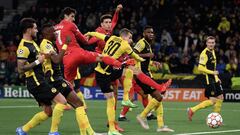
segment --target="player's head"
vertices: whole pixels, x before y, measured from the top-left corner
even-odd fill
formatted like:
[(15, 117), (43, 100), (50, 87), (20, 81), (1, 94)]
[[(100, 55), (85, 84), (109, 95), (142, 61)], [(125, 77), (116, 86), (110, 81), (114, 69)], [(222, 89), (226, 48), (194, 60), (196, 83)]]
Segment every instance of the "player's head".
[(27, 35), (33, 38), (35, 38), (37, 35), (38, 30), (37, 27), (36, 21), (32, 18), (23, 18), (20, 22), (20, 28), (21, 32), (23, 35)]
[(100, 17), (101, 27), (107, 31), (110, 31), (111, 30), (112, 20), (112, 15), (108, 14), (105, 14)]
[(121, 37), (125, 40), (128, 41), (129, 44), (132, 44), (133, 43), (132, 36), (133, 32), (126, 28), (122, 28), (124, 29), (121, 29), (119, 33), (120, 37)]
[(152, 26), (147, 25), (147, 26), (144, 27), (143, 34), (144, 38), (148, 41), (150, 41), (154, 40), (154, 31)]
[(77, 12), (75, 9), (69, 7), (65, 7), (62, 11), (62, 15), (63, 19), (68, 20), (66, 21), (71, 21), (71, 22), (75, 21), (75, 16)]
[(51, 41), (56, 39), (54, 38), (56, 37), (54, 32), (55, 32), (54, 28), (52, 24), (46, 23), (48, 24), (44, 24), (42, 27), (42, 32), (43, 38), (45, 38)]
[(208, 36), (206, 39), (206, 44), (208, 49), (213, 50), (215, 46), (216, 42), (214, 41), (216, 40), (215, 37), (211, 36)]

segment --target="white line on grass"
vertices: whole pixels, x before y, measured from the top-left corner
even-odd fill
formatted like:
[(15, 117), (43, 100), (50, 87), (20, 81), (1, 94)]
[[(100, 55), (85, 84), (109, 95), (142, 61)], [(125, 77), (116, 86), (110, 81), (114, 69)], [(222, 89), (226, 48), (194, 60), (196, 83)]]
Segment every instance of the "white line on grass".
[[(0, 109), (4, 109), (11, 108), (9, 109), (14, 108), (31, 108), (40, 107), (38, 106), (32, 106), (28, 105), (30, 106), (0, 106)], [(185, 111), (188, 109), (184, 108), (164, 108), (164, 110), (177, 111)], [(240, 110), (224, 110), (224, 109), (221, 111), (227, 111), (236, 112), (240, 112)], [(90, 108), (101, 108), (103, 107), (90, 106)], [(142, 108), (136, 108), (134, 109), (141, 110), (142, 110)]]
[(224, 133), (229, 133), (236, 132), (240, 132), (240, 129), (235, 129), (237, 130), (230, 130), (216, 131), (204, 132), (200, 132), (188, 133), (174, 134), (177, 135), (198, 135), (207, 134), (211, 134)]
[(11, 108), (9, 109), (14, 108), (34, 108), (39, 106), (0, 106), (0, 109), (4, 109)]

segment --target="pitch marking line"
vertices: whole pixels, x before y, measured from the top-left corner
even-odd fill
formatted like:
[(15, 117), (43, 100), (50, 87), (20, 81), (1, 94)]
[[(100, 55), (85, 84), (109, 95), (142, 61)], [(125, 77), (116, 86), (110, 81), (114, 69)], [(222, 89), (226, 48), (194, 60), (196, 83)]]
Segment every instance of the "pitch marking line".
[(240, 132), (240, 129), (235, 129), (237, 130), (228, 130), (218, 131), (204, 132), (200, 132), (188, 133), (174, 134), (177, 135), (198, 135), (207, 134), (211, 134), (224, 133), (229, 133), (236, 132)]
[[(40, 106), (27, 105), (25, 106), (0, 106), (0, 109), (11, 109), (14, 108), (12, 109), (17, 108), (33, 108), (38, 107)], [(164, 110), (177, 111), (185, 111), (188, 109), (184, 108), (164, 108)], [(240, 110), (221, 110), (224, 111), (239, 112), (240, 112)], [(142, 108), (134, 108), (137, 110), (142, 110)], [(102, 108), (100, 107), (96, 107), (92, 106), (91, 108)]]

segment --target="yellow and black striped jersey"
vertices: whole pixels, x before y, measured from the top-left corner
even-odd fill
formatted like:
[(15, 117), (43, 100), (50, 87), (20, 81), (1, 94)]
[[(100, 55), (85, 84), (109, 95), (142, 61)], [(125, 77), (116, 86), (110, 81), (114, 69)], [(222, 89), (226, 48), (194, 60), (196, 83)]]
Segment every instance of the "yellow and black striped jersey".
[[(59, 64), (54, 63), (51, 59), (52, 58), (46, 58), (43, 63), (43, 68), (47, 81), (52, 82), (62, 79), (63, 79), (61, 69), (61, 65)], [(43, 39), (40, 45), (40, 51), (45, 54), (50, 53), (48, 52), (52, 51), (56, 53), (57, 53), (57, 51), (56, 47), (54, 47), (53, 43), (50, 41), (46, 39)]]
[[(139, 40), (134, 47), (134, 49), (138, 51), (138, 53), (142, 54), (147, 53), (152, 53), (151, 45), (143, 38)], [(145, 61), (141, 62), (140, 63), (141, 70), (145, 73), (150, 73), (149, 65), (150, 67), (151, 58), (145, 58)]]
[[(29, 40), (22, 39), (18, 47), (17, 52), (17, 59), (21, 59), (26, 60), (27, 64), (34, 62), (37, 58), (40, 52), (40, 49), (38, 45), (32, 40), (33, 41), (27, 41)], [(33, 88), (39, 86), (43, 81), (44, 83), (44, 74), (42, 64), (40, 64), (34, 67), (30, 70), (25, 72), (24, 74), (26, 78), (27, 86), (29, 88)]]
[[(128, 43), (128, 42), (124, 40), (120, 37), (115, 36), (111, 36), (107, 41), (103, 51), (102, 53), (105, 57), (107, 55), (112, 57), (116, 59), (117, 59), (123, 55), (123, 54), (127, 54), (132, 55), (130, 54), (134, 53), (131, 47)], [(94, 69), (97, 71), (103, 74), (105, 74), (109, 75), (111, 73), (112, 67), (109, 66), (102, 62), (99, 62), (96, 68)]]
[(216, 64), (217, 66), (215, 51), (213, 50), (211, 50), (207, 48), (206, 48), (201, 52), (199, 61), (199, 65), (202, 65), (204, 67), (203, 71), (203, 75), (204, 73), (206, 77), (206, 82), (207, 84), (214, 83), (218, 82), (219, 79), (217, 75), (215, 75), (211, 74), (204, 70), (205, 69), (210, 71), (212, 72), (216, 70)]

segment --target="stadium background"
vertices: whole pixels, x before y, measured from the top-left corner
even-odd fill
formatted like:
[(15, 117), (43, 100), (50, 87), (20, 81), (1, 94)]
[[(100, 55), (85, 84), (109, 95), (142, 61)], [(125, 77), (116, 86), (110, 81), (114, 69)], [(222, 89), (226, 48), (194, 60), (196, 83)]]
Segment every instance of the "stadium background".
[[(119, 3), (123, 4), (123, 10), (119, 15), (119, 19), (113, 34), (117, 34), (120, 29), (124, 27), (131, 29), (134, 33), (134, 41), (136, 42), (141, 36), (143, 27), (148, 24), (153, 26), (155, 31), (156, 37), (153, 48), (155, 56), (154, 59), (163, 63), (163, 68), (159, 70), (152, 69), (154, 73), (154, 78), (160, 82), (173, 77), (173, 83), (169, 91), (165, 96), (165, 100), (174, 101), (198, 101), (203, 100), (203, 77), (197, 70), (197, 66), (200, 52), (205, 48), (205, 39), (207, 35), (212, 35), (216, 37), (217, 70), (219, 71), (221, 80), (222, 80), (225, 93), (225, 100), (229, 102), (240, 102), (240, 13), (240, 0), (146, 0), (54, 0), (11, 0), (5, 1), (1, 0), (0, 3), (0, 106), (11, 105), (11, 102), (14, 106), (16, 102), (25, 104), (25, 99), (21, 100), (14, 98), (27, 98), (31, 97), (24, 86), (24, 80), (19, 77), (16, 68), (16, 51), (20, 38), (18, 31), (19, 20), (24, 17), (32, 17), (36, 19), (40, 28), (42, 24), (49, 22), (56, 23), (62, 8), (68, 6), (75, 8), (78, 12), (76, 19), (76, 23), (82, 33), (95, 30), (99, 24), (99, 17), (104, 13), (109, 13), (113, 14), (116, 7)], [(88, 87), (82, 87), (86, 99), (104, 99), (100, 91), (95, 85), (94, 78), (91, 76), (82, 79), (81, 83)], [(227, 108), (238, 110), (240, 109), (238, 104), (229, 103)], [(92, 67), (88, 70), (81, 70), (83, 77), (87, 76), (92, 71)], [(82, 46), (86, 49), (93, 50), (94, 46)], [(40, 34), (37, 40), (38, 44), (41, 39)], [(235, 114), (228, 110), (224, 110), (230, 114)], [(90, 104), (95, 104), (95, 101), (89, 101)], [(2, 111), (1, 117), (5, 115)], [(171, 102), (166, 104), (171, 106)], [(239, 126), (239, 121), (235, 124)], [(176, 106), (179, 104), (172, 103)], [(2, 99), (4, 98), (12, 98), (10, 99)], [(26, 100), (27, 104), (30, 100)], [(181, 103), (180, 107), (184, 107)], [(174, 120), (173, 118), (168, 121)]]

